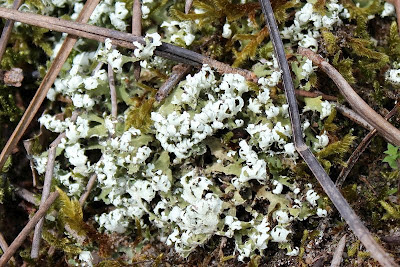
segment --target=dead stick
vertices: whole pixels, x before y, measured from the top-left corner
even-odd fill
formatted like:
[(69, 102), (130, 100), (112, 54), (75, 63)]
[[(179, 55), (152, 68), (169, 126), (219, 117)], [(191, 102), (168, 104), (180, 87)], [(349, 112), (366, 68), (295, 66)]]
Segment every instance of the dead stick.
[(192, 6), (193, 2), (193, 0), (186, 0), (185, 5), (185, 14), (188, 14)]
[[(6, 49), (8, 41), (12, 31), (14, 25), (14, 21), (12, 20), (7, 20), (5, 24), (1, 35), (0, 42), (0, 63), (2, 59)], [(16, 10), (21, 6), (24, 1), (25, 0), (15, 0), (12, 8)]]
[[(336, 181), (335, 185), (339, 188), (342, 186), (349, 173), (350, 173), (355, 164), (358, 160), (361, 155), (365, 150), (368, 146), (372, 140), (372, 139), (377, 133), (376, 129), (374, 129), (368, 133), (353, 152), (351, 156), (349, 158), (346, 163), (346, 165), (341, 171)], [(386, 120), (390, 119), (393, 116), (397, 113), (398, 109), (400, 106), (400, 102), (398, 102), (395, 106), (385, 117)]]
[(372, 130), (375, 128), (370, 124), (362, 117), (357, 113), (343, 105), (338, 103), (334, 103), (336, 109), (344, 116), (348, 118), (354, 122), (360, 125), (364, 128), (371, 131)]
[(300, 90), (295, 90), (295, 94), (299, 96), (308, 97), (314, 98), (317, 97), (321, 96), (322, 99), (332, 101), (337, 101), (337, 97), (324, 94), (320, 92), (316, 92)]
[(346, 242), (346, 235), (344, 235), (340, 240), (334, 253), (333, 258), (331, 263), (331, 267), (340, 267), (340, 262), (341, 264), (342, 257)]
[[(132, 34), (137, 36), (141, 36), (142, 34), (142, 19), (141, 4), (140, 0), (134, 0), (133, 4), (132, 13)], [(140, 61), (138, 61), (133, 63), (134, 69), (134, 74), (136, 81), (138, 81), (140, 77), (141, 68), (140, 63)]]
[[(132, 43), (136, 41), (143, 44), (145, 43), (144, 38), (132, 35), (133, 34), (108, 29), (77, 22), (64, 20), (56, 18), (18, 11), (5, 8), (0, 8), (0, 17), (8, 19), (13, 19), (20, 22), (56, 31), (63, 32), (81, 37), (103, 42), (108, 38), (112, 40), (112, 44), (131, 49), (137, 48)], [(162, 45), (157, 47), (155, 51), (156, 55), (182, 63), (191, 65), (196, 67), (200, 67), (204, 64), (207, 64), (221, 73), (234, 73), (242, 75), (248, 80), (255, 82), (258, 80), (255, 74), (250, 71), (242, 69), (234, 68), (227, 64), (223, 63), (187, 49), (166, 43), (162, 43)]]
[[(62, 139), (65, 138), (66, 134), (67, 133), (63, 132), (52, 142), (48, 151), (48, 158), (46, 168), (43, 189), (42, 188), (41, 206), (45, 202), (48, 197), (50, 193), (53, 175), (56, 155), (56, 151), (57, 147), (61, 142)], [(42, 236), (42, 232), (44, 221), (43, 217), (39, 221), (35, 228), (32, 244), (31, 254), (31, 258), (36, 258), (39, 256), (41, 236)], [(79, 112), (75, 110), (71, 117), (71, 121), (73, 122), (76, 120)]]
[(298, 52), (302, 55), (307, 57), (310, 59), (316, 64), (332, 79), (339, 89), (341, 93), (346, 99), (355, 111), (358, 113), (382, 135), (386, 139), (391, 143), (397, 146), (400, 146), (400, 131), (374, 111), (352, 88), (349, 84), (337, 70), (327, 62), (319, 55), (308, 49), (303, 48), (299, 47)]
[(42, 206), (29, 221), (27, 224), (18, 235), (15, 239), (10, 245), (6, 252), (1, 256), (0, 261), (0, 267), (3, 267), (7, 263), (17, 250), (22, 244), (26, 238), (41, 218), (44, 217), (50, 207), (58, 197), (59, 193), (56, 191), (52, 193), (51, 193), (49, 197), (46, 201)]
[(173, 70), (171, 75), (163, 84), (158, 90), (158, 91), (155, 97), (156, 101), (160, 102), (167, 97), (172, 89), (188, 74), (191, 69), (191, 66), (180, 64), (173, 67)]
[(83, 205), (86, 201), (89, 196), (90, 193), (96, 182), (97, 178), (97, 174), (92, 174), (92, 175), (89, 180), (86, 187), (84, 194), (82, 194), (79, 200), (81, 206), (83, 206)]
[(14, 192), (17, 196), (26, 201), (34, 205), (40, 205), (40, 202), (36, 196), (31, 192), (24, 188), (14, 185)]
[[(68, 35), (63, 44), (41, 84), (35, 94), (30, 104), (24, 113), (16, 128), (7, 142), (0, 155), (0, 170), (1, 170), (7, 159), (23, 135), (25, 131), (36, 114), (47, 94), (47, 93), (53, 84), (77, 40), (77, 37)], [(95, 8), (100, 0), (88, 0), (82, 10), (77, 19), (77, 21), (83, 22), (87, 22)], [(12, 11), (19, 12), (16, 9)]]
[(275, 53), (279, 63), (283, 76), (283, 82), (286, 96), (289, 106), (289, 110), (294, 142), (297, 152), (301, 155), (315, 176), (330, 199), (349, 226), (370, 253), (372, 257), (384, 266), (398, 266), (395, 262), (374, 239), (370, 233), (335, 186), (332, 181), (311, 151), (304, 142), (302, 129), (301, 128), (300, 117), (297, 104), (292, 80), (283, 45), (271, 5), (270, 0), (260, 0), (262, 9), (270, 34), (273, 44)]
[(108, 75), (110, 91), (111, 99), (111, 116), (113, 121), (117, 119), (117, 113), (118, 115), (117, 106), (117, 96), (116, 92), (114, 74), (113, 69), (111, 65), (109, 63), (108, 65)]
[[(0, 246), (3, 251), (4, 254), (8, 249), (8, 245), (3, 235), (2, 234), (1, 232), (0, 235)], [(15, 263), (15, 259), (12, 257), (11, 256), (11, 261)]]

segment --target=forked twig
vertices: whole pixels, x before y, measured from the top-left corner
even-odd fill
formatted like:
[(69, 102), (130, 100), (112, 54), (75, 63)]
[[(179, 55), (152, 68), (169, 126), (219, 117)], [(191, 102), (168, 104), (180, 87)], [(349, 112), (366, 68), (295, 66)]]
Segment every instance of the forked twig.
[(400, 131), (374, 111), (352, 88), (349, 84), (337, 70), (320, 56), (311, 50), (299, 47), (298, 52), (302, 55), (307, 57), (310, 59), (324, 71), (333, 81), (337, 86), (341, 93), (346, 99), (352, 107), (355, 110), (370, 124), (380, 132), (383, 137), (396, 146), (400, 146)]
[[(51, 187), (54, 169), (56, 154), (56, 150), (58, 145), (60, 144), (62, 139), (65, 138), (66, 134), (67, 133), (63, 132), (52, 142), (48, 151), (48, 157), (45, 174), (44, 183), (42, 191), (41, 202), (40, 206), (42, 206), (50, 194)], [(43, 217), (35, 227), (32, 245), (31, 254), (31, 258), (36, 258), (39, 256), (41, 236), (42, 236), (42, 232), (44, 221)], [(71, 117), (71, 121), (75, 121), (79, 113), (75, 110)]]
[(10, 245), (6, 252), (1, 256), (0, 261), (0, 267), (2, 267), (6, 265), (6, 264), (14, 254), (16, 251), (22, 244), (26, 238), (41, 218), (44, 217), (48, 210), (54, 202), (58, 197), (60, 192), (56, 191), (52, 193), (51, 193), (49, 197), (42, 206), (29, 221), (26, 225), (11, 244)]
[[(349, 173), (350, 173), (355, 164), (358, 160), (361, 155), (365, 150), (368, 146), (372, 140), (373, 137), (377, 134), (377, 130), (373, 129), (368, 133), (353, 152), (351, 156), (349, 158), (346, 163), (346, 165), (341, 171), (335, 183), (335, 184), (339, 189), (342, 186)], [(395, 106), (385, 117), (386, 120), (390, 119), (393, 116), (397, 113), (398, 109), (400, 106), (400, 102), (398, 102)]]
[[(7, 20), (5, 24), (1, 35), (0, 42), (0, 63), (2, 59), (7, 46), (8, 41), (12, 31), (14, 25), (14, 21), (12, 20)], [(15, 0), (12, 8), (16, 10), (21, 6), (24, 1), (25, 0)]]
[(372, 257), (384, 266), (398, 266), (394, 261), (375, 240), (338, 190), (332, 181), (311, 151), (304, 142), (299, 113), (297, 104), (292, 80), (283, 45), (271, 5), (270, 0), (260, 0), (261, 5), (264, 16), (269, 29), (274, 48), (283, 76), (283, 82), (288, 103), (294, 142), (297, 151), (305, 161), (317, 179), (328, 196), (355, 234), (371, 254)]
[(331, 267), (340, 267), (340, 262), (341, 264), (342, 257), (346, 242), (346, 233), (340, 240), (334, 253), (333, 258), (331, 262)]
[[(70, 53), (78, 38), (75, 36), (68, 35), (62, 45), (62, 46), (45, 76), (41, 84), (35, 94), (28, 107), (24, 113), (16, 128), (7, 142), (0, 155), (0, 171), (5, 163), (8, 157), (19, 141), (40, 107), (46, 96), (49, 89), (50, 89), (58, 75), (63, 65)], [(77, 21), (86, 23), (100, 0), (88, 0), (82, 10), (77, 19)], [(15, 10), (13, 11), (20, 12)]]

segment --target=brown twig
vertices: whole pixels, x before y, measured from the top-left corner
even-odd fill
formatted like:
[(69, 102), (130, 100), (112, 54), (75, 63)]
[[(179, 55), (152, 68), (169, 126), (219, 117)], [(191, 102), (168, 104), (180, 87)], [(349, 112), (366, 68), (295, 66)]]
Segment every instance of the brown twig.
[(188, 74), (191, 69), (191, 66), (180, 64), (173, 67), (173, 70), (171, 75), (163, 84), (158, 90), (158, 91), (155, 97), (156, 101), (160, 102), (167, 97), (172, 89)]
[(313, 98), (321, 96), (323, 98), (321, 99), (332, 101), (337, 101), (338, 98), (334, 96), (327, 95), (320, 92), (315, 92), (300, 90), (295, 90), (295, 94), (298, 96), (308, 97)]
[(83, 206), (83, 205), (86, 201), (89, 196), (89, 195), (97, 180), (97, 174), (92, 174), (92, 175), (89, 180), (86, 187), (85, 191), (81, 196), (79, 200), (81, 206)]
[(26, 225), (11, 244), (10, 245), (6, 252), (1, 256), (0, 261), (0, 267), (3, 267), (10, 259), (14, 254), (16, 251), (22, 244), (26, 238), (41, 218), (44, 217), (50, 207), (58, 197), (59, 196), (59, 192), (55, 191), (56, 192), (51, 193), (49, 197), (42, 206), (29, 221)]
[(338, 103), (334, 103), (336, 109), (344, 116), (348, 118), (354, 122), (360, 125), (364, 128), (371, 131), (372, 130), (375, 128), (370, 124), (362, 117), (357, 113), (343, 105)]
[(14, 192), (17, 196), (26, 201), (36, 206), (40, 205), (40, 202), (38, 198), (31, 192), (24, 188), (17, 186), (14, 185)]
[[(132, 34), (137, 36), (141, 36), (142, 34), (142, 19), (141, 4), (140, 0), (134, 0), (133, 4), (132, 13)], [(141, 70), (140, 61), (138, 61), (133, 63), (134, 69), (134, 76), (137, 82), (138, 80), (139, 82), (140, 74)]]
[(289, 105), (289, 112), (293, 135), (293, 141), (297, 151), (305, 161), (332, 202), (354, 233), (360, 240), (374, 259), (384, 266), (398, 266), (395, 262), (375, 240), (368, 230), (363, 224), (360, 219), (352, 209), (345, 199), (338, 190), (324, 169), (304, 142), (299, 113), (295, 95), (293, 83), (287, 60), (285, 54), (284, 48), (276, 22), (272, 8), (269, 0), (260, 0), (262, 9), (270, 34), (273, 44), (275, 53), (279, 63), (282, 73), (286, 97)]
[(340, 240), (334, 253), (333, 258), (331, 263), (331, 267), (340, 267), (340, 265), (346, 242), (346, 233)]
[(352, 107), (355, 110), (370, 124), (386, 139), (391, 143), (397, 146), (400, 146), (400, 131), (388, 122), (372, 109), (352, 88), (349, 84), (337, 70), (320, 56), (311, 50), (299, 47), (298, 52), (302, 55), (307, 57), (313, 61), (317, 65), (332, 79), (339, 89), (341, 93), (346, 99)]
[[(46, 96), (49, 89), (50, 89), (58, 75), (63, 65), (70, 53), (78, 38), (79, 37), (68, 35), (62, 45), (62, 46), (45, 76), (41, 84), (35, 94), (28, 107), (24, 113), (16, 128), (7, 142), (0, 155), (0, 171), (5, 163), (8, 157), (19, 141), (40, 107)], [(89, 20), (90, 16), (100, 0), (88, 0), (82, 10), (77, 19), (77, 21), (85, 23)], [(16, 10), (12, 10), (15, 12), (20, 12)], [(13, 9), (5, 9), (9, 11)]]
[[(361, 155), (365, 150), (368, 146), (372, 140), (372, 139), (377, 133), (377, 131), (378, 130), (374, 129), (368, 133), (353, 152), (351, 156), (349, 158), (346, 163), (346, 165), (341, 171), (336, 181), (335, 185), (339, 188), (342, 186), (349, 173), (350, 173), (355, 164), (358, 160)], [(385, 116), (386, 121), (387, 120), (389, 119), (397, 113), (398, 109), (400, 106), (400, 102), (398, 101), (394, 108)]]
[[(1, 232), (0, 235), (0, 246), (4, 254), (8, 249), (8, 245), (3, 235), (2, 234)], [(10, 261), (15, 262), (15, 260), (12, 256)]]
[(108, 75), (110, 91), (111, 99), (111, 117), (113, 121), (117, 119), (117, 113), (118, 115), (117, 106), (117, 95), (115, 85), (114, 73), (111, 65), (109, 63), (108, 66)]
[[(48, 157), (45, 174), (44, 183), (42, 191), (41, 203), (40, 206), (44, 205), (43, 204), (49, 196), (51, 188), (55, 162), (57, 146), (60, 144), (62, 139), (65, 138), (66, 133), (63, 132), (52, 142), (48, 151)], [(31, 254), (31, 258), (37, 258), (39, 255), (41, 238), (44, 221), (43, 217), (39, 221), (35, 228), (32, 245)], [(74, 111), (71, 117), (71, 121), (75, 121), (79, 113), (78, 111)]]
[[(135, 49), (133, 42), (145, 43), (144, 38), (142, 37), (135, 36), (131, 34), (94, 26), (83, 23), (69, 21), (51, 17), (17, 11), (15, 10), (4, 8), (0, 8), (0, 17), (8, 19), (13, 19), (20, 22), (56, 31), (63, 32), (81, 37), (103, 42), (108, 38), (112, 40), (112, 44), (131, 49)], [(162, 43), (162, 45), (158, 46), (155, 51), (156, 55), (182, 63), (197, 67), (201, 67), (203, 64), (207, 64), (221, 73), (236, 73), (241, 75), (250, 81), (257, 82), (258, 80), (255, 74), (250, 71), (242, 69), (234, 68), (227, 64), (223, 63), (187, 49), (166, 43)]]
[(193, 0), (186, 0), (185, 5), (185, 14), (188, 14), (192, 6), (193, 2)]
[[(14, 21), (12, 20), (7, 20), (5, 24), (1, 35), (0, 42), (0, 62), (1, 62), (7, 46), (8, 41), (12, 31), (14, 25)], [(23, 4), (24, 0), (15, 0), (12, 8), (16, 10)]]

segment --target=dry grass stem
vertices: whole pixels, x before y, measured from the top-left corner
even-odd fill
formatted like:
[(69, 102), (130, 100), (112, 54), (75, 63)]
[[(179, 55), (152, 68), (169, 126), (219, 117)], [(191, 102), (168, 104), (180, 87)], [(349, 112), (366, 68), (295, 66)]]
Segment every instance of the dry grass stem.
[(22, 244), (29, 234), (34, 228), (38, 221), (45, 216), (47, 212), (50, 207), (58, 197), (59, 196), (59, 192), (55, 191), (55, 192), (51, 193), (49, 197), (45, 202), (30, 220), (10, 245), (9, 247), (1, 257), (0, 260), (0, 267), (2, 267), (6, 265), (6, 264), (14, 254), (16, 251)]
[[(14, 149), (37, 112), (58, 75), (63, 65), (70, 53), (78, 38), (75, 36), (68, 35), (48, 71), (25, 112), (19, 122), (16, 128), (7, 142), (0, 155), (0, 170), (1, 170), (12, 151)], [(88, 0), (85, 4), (77, 19), (77, 21), (86, 23), (100, 0)], [(14, 10), (12, 11), (19, 12)]]
[(324, 190), (341, 215), (355, 234), (370, 253), (372, 257), (384, 266), (397, 266), (393, 258), (388, 255), (385, 251), (375, 240), (371, 234), (338, 190), (324, 169), (304, 142), (299, 112), (296, 100), (294, 88), (290, 70), (288, 64), (285, 53), (284, 48), (276, 22), (272, 8), (269, 0), (260, 0), (262, 9), (270, 34), (273, 43), (275, 54), (278, 60), (282, 73), (286, 97), (289, 105), (289, 112), (293, 135), (293, 140), (297, 151), (305, 161)]
[(337, 70), (331, 65), (327, 62), (319, 55), (308, 49), (303, 48), (299, 47), (298, 52), (302, 55), (307, 57), (314, 62), (313, 63), (317, 65), (332, 79), (339, 89), (341, 93), (346, 99), (352, 107), (355, 110), (370, 124), (386, 139), (391, 143), (397, 146), (400, 146), (400, 131), (387, 121), (381, 116), (377, 113), (355, 92), (349, 84)]
[[(351, 156), (349, 158), (346, 163), (346, 165), (341, 171), (335, 183), (338, 188), (341, 188), (342, 185), (361, 155), (365, 150), (368, 146), (372, 140), (373, 137), (377, 134), (377, 130), (373, 129), (368, 133), (353, 152)], [(385, 117), (386, 120), (390, 119), (393, 116), (397, 113), (400, 106), (400, 102), (398, 102), (395, 106)]]

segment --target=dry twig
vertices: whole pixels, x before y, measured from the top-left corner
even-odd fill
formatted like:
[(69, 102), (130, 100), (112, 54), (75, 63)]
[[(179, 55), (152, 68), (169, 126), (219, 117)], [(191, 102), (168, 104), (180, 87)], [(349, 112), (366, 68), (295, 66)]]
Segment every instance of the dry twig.
[[(336, 181), (335, 185), (339, 188), (342, 186), (349, 173), (350, 173), (355, 164), (358, 160), (361, 155), (365, 150), (368, 146), (372, 140), (373, 137), (377, 134), (377, 130), (373, 128), (364, 138), (353, 152), (351, 156), (349, 158), (346, 163), (346, 165), (341, 171)], [(398, 109), (400, 106), (400, 102), (398, 102), (395, 106), (385, 117), (386, 120), (390, 119), (391, 117), (397, 113)]]
[[(48, 151), (48, 157), (45, 174), (44, 183), (42, 191), (41, 203), (40, 206), (44, 205), (43, 204), (49, 196), (51, 188), (52, 180), (54, 169), (56, 155), (56, 151), (57, 147), (61, 142), (62, 139), (65, 138), (66, 133), (63, 132), (52, 142)], [(39, 221), (35, 228), (31, 252), (31, 258), (37, 258), (39, 255), (41, 238), (44, 221), (43, 217)], [(75, 110), (71, 117), (71, 121), (75, 121), (79, 113)]]
[[(8, 245), (3, 235), (2, 234), (1, 232), (0, 235), (0, 246), (4, 254), (8, 249)], [(10, 261), (15, 262), (15, 260), (12, 256)]]
[(388, 122), (372, 109), (352, 88), (349, 84), (337, 70), (320, 56), (309, 49), (301, 48), (301, 46), (298, 50), (300, 54), (307, 57), (313, 61), (317, 65), (332, 79), (339, 89), (341, 93), (346, 99), (352, 107), (355, 110), (370, 124), (380, 132), (383, 137), (396, 146), (400, 146), (400, 131)]
[[(132, 42), (137, 42), (145, 44), (144, 38), (142, 37), (135, 36), (131, 34), (94, 26), (83, 23), (76, 22), (45, 16), (17, 11), (15, 10), (4, 8), (0, 8), (0, 17), (8, 19), (13, 19), (27, 24), (45, 28), (59, 32), (63, 32), (81, 37), (103, 42), (108, 38), (112, 40), (112, 44), (115, 45), (131, 49), (136, 49)], [(241, 75), (250, 81), (257, 82), (258, 80), (255, 74), (248, 70), (233, 68), (229, 65), (184, 48), (172, 45), (164, 42), (162, 45), (157, 47), (155, 51), (156, 55), (182, 63), (197, 67), (201, 67), (203, 64), (207, 64), (221, 73), (236, 73)]]
[(81, 206), (83, 206), (83, 205), (86, 201), (89, 196), (90, 193), (96, 182), (97, 178), (97, 174), (92, 174), (92, 176), (90, 177), (86, 187), (85, 191), (81, 196), (79, 200)]
[(52, 193), (51, 193), (49, 197), (42, 206), (29, 221), (19, 234), (11, 244), (5, 253), (1, 256), (0, 261), (0, 267), (3, 267), (10, 259), (14, 254), (16, 251), (22, 244), (26, 238), (41, 218), (44, 217), (50, 207), (58, 197), (60, 192), (56, 191)]
[[(12, 31), (14, 25), (14, 21), (12, 20), (7, 20), (5, 24), (1, 35), (0, 42), (0, 63), (2, 59), (6, 49), (8, 41)], [(23, 4), (24, 0), (15, 0), (12, 8), (16, 10)]]
[(166, 98), (169, 94), (172, 89), (188, 74), (191, 69), (191, 66), (180, 64), (173, 67), (173, 70), (171, 75), (163, 84), (158, 90), (158, 91), (155, 97), (156, 101), (160, 102)]
[(186, 0), (185, 5), (185, 13), (188, 14), (192, 6), (193, 2), (193, 0)]
[(370, 253), (372, 257), (384, 266), (398, 266), (394, 261), (375, 240), (338, 190), (330, 178), (305, 143), (303, 137), (303, 133), (301, 127), (300, 118), (297, 104), (292, 80), (283, 45), (271, 5), (270, 0), (260, 0), (262, 9), (270, 34), (274, 46), (274, 50), (280, 66), (283, 76), (283, 82), (286, 96), (289, 107), (289, 111), (293, 134), (294, 143), (297, 151), (305, 161), (321, 185), (325, 192), (353, 231)]
[[(140, 0), (134, 0), (133, 4), (132, 13), (132, 34), (137, 36), (141, 36), (142, 34), (142, 19), (141, 4)], [(140, 61), (136, 61), (138, 62), (134, 62), (133, 67), (134, 65), (134, 76), (137, 82), (139, 79), (141, 70)]]
[(338, 103), (334, 103), (336, 109), (344, 116), (348, 118), (354, 122), (360, 125), (364, 128), (371, 131), (375, 128), (370, 124), (362, 117), (357, 113), (351, 109), (350, 109), (343, 105)]
[(328, 95), (325, 94), (317, 91), (311, 91), (299, 90), (295, 90), (295, 94), (298, 96), (307, 97), (313, 98), (321, 96), (322, 99), (332, 101), (337, 101), (337, 97)]
[(334, 253), (333, 258), (331, 263), (331, 267), (340, 267), (340, 262), (341, 264), (342, 257), (346, 242), (346, 235), (344, 235), (340, 240)]
[(24, 188), (17, 186), (14, 185), (14, 192), (17, 196), (26, 201), (36, 206), (40, 205), (40, 202), (36, 196), (31, 192)]
[[(1, 170), (7, 159), (21, 138), (40, 107), (46, 96), (49, 89), (50, 89), (58, 75), (63, 65), (70, 53), (78, 38), (79, 37), (68, 35), (53, 62), (42, 82), (35, 94), (28, 107), (24, 113), (16, 128), (7, 142), (0, 155), (0, 170)], [(90, 16), (100, 0), (88, 0), (82, 10), (77, 19), (77, 21), (85, 23), (89, 20)], [(46, 18), (42, 18), (44, 23), (46, 23)], [(12, 11), (19, 12), (16, 9)]]

